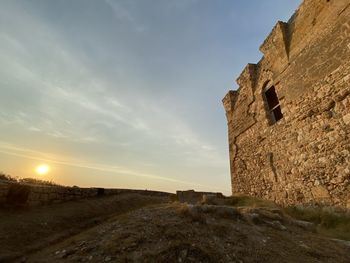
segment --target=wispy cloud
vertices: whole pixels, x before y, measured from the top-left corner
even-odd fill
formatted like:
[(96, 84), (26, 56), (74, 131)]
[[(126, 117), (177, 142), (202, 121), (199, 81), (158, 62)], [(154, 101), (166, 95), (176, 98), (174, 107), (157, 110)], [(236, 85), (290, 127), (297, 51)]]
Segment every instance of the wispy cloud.
[(139, 32), (144, 32), (148, 29), (145, 25), (140, 23), (136, 18), (123, 4), (128, 3), (126, 2), (122, 2), (115, 0), (105, 0), (106, 4), (110, 7), (113, 12), (115, 17), (118, 21), (126, 23), (131, 24), (134, 29)]
[(135, 21), (134, 17), (131, 14), (125, 7), (123, 7), (122, 3), (118, 1), (112, 0), (105, 0), (105, 1), (109, 7), (110, 6), (114, 13), (116, 17), (117, 18), (122, 21), (125, 21), (134, 23)]
[(209, 186), (200, 184), (194, 182), (179, 180), (172, 178), (163, 177), (158, 175), (139, 172), (120, 166), (114, 166), (98, 163), (93, 163), (78, 159), (68, 159), (54, 154), (35, 151), (6, 143), (0, 141), (0, 153), (16, 156), (23, 158), (34, 160), (41, 161), (49, 163), (75, 167), (87, 169), (97, 170), (99, 171), (113, 173), (124, 176), (129, 176), (144, 177), (150, 179), (165, 181), (176, 183), (183, 185), (193, 186), (195, 185), (203, 187), (209, 188)]
[[(249, 4), (237, 1), (222, 1), (219, 6), (210, 1), (188, 0), (165, 1), (155, 0), (151, 5), (145, 1), (128, 1), (116, 0), (90, 1), (78, 0), (68, 4), (64, 1), (17, 1), (3, 0), (0, 5), (0, 132), (3, 140), (13, 145), (25, 145), (27, 149), (39, 149), (38, 153), (24, 152), (2, 147), (3, 152), (59, 162), (63, 165), (84, 168), (122, 176), (152, 178), (156, 181), (186, 183), (198, 185), (216, 185), (221, 179), (221, 187), (229, 189), (229, 167), (226, 122), (220, 99), (232, 85), (233, 74), (238, 73), (247, 61), (257, 61), (261, 55), (257, 48), (277, 19), (289, 16), (300, 0), (267, 0), (262, 3), (256, 0)], [(57, 149), (63, 156), (45, 156)], [(276, 5), (276, 9), (270, 7)]]
[[(102, 137), (96, 134), (96, 130), (100, 131), (107, 129), (130, 134), (129, 141), (133, 140), (132, 136), (146, 139), (151, 138), (157, 144), (155, 147), (167, 148), (167, 151), (175, 151), (179, 149), (187, 154), (183, 156), (188, 162), (197, 160), (199, 162), (204, 161), (213, 165), (227, 165), (223, 161), (223, 157), (216, 151), (214, 146), (207, 143), (201, 138), (184, 122), (174, 114), (159, 106), (149, 98), (142, 104), (135, 105), (138, 101), (131, 101), (121, 96), (117, 97), (110, 91), (115, 89), (114, 84), (106, 81), (75, 56), (75, 52), (69, 48), (65, 41), (58, 33), (43, 26), (41, 22), (30, 18), (29, 22), (25, 20), (26, 27), (38, 37), (31, 40), (35, 45), (44, 42), (43, 50), (49, 51), (54, 55), (55, 61), (54, 65), (55, 71), (54, 76), (46, 66), (36, 62), (34, 56), (30, 59), (25, 59), (31, 55), (23, 46), (22, 42), (15, 38), (20, 36), (11, 36), (11, 32), (0, 32), (4, 40), (3, 44), (9, 48), (15, 43), (14, 47), (3, 62), (7, 66), (12, 65), (13, 71), (7, 73), (7, 77), (17, 78), (24, 85), (28, 85), (27, 89), (35, 90), (35, 94), (40, 99), (39, 104), (31, 107), (34, 112), (23, 114), (24, 111), (9, 113), (10, 118), (14, 122), (34, 132), (40, 132), (56, 138), (74, 141), (108, 143), (125, 143), (112, 136)], [(133, 23), (135, 22), (131, 15), (119, 2), (107, 1), (118, 14), (119, 18)], [(93, 124), (99, 125), (93, 130), (85, 128)], [(19, 49), (22, 53), (27, 55), (17, 55)], [(25, 14), (21, 19), (26, 19)], [(68, 110), (69, 114), (65, 114)]]

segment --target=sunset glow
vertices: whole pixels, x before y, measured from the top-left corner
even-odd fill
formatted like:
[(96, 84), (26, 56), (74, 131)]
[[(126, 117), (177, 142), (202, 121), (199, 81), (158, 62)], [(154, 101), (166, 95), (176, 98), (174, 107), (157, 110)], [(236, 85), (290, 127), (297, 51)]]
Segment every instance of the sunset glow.
[(38, 175), (43, 175), (47, 174), (50, 170), (50, 167), (46, 164), (42, 164), (38, 166), (37, 166), (35, 170)]
[(171, 192), (183, 189), (222, 192), (227, 195), (232, 194), (227, 133), (227, 119), (221, 102), (228, 90), (239, 88), (234, 79), (241, 73), (247, 62), (256, 63), (263, 55), (258, 49), (278, 20), (286, 22), (302, 0), (267, 0), (237, 1), (183, 0), (136, 0), (132, 1), (114, 0), (93, 1), (85, 0), (67, 1), (15, 0), (0, 0), (0, 171), (15, 177), (49, 180), (61, 185), (73, 185), (85, 187), (148, 189)]

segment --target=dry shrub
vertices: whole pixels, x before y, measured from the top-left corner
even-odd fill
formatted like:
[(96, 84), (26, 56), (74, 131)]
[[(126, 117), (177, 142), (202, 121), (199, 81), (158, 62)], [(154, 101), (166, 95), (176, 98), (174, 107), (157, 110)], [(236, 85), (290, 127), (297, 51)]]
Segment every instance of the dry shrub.
[(2, 172), (0, 172), (0, 180), (6, 181), (9, 182), (17, 182), (17, 179), (13, 177)]
[(184, 216), (188, 216), (189, 214), (189, 208), (187, 203), (180, 203), (176, 210), (178, 214)]
[(189, 205), (186, 203), (181, 203), (177, 209), (177, 213), (182, 216), (189, 218), (194, 222), (196, 222), (205, 223), (206, 221), (204, 213), (201, 210), (198, 206), (194, 205)]
[(61, 185), (57, 184), (52, 181), (48, 181), (32, 178), (16, 178), (7, 174), (0, 172), (0, 181), (3, 181), (13, 183), (29, 184), (45, 186), (59, 186)]
[(22, 178), (18, 180), (19, 183), (28, 184), (38, 185), (45, 186), (60, 186), (60, 185), (55, 183), (52, 181), (48, 181), (32, 178)]

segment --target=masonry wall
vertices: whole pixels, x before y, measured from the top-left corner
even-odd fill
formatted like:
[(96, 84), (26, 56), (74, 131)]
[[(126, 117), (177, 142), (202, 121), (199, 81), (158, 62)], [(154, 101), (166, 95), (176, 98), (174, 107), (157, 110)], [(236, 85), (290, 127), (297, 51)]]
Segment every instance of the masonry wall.
[(124, 189), (115, 189), (93, 188), (66, 187), (62, 186), (45, 186), (3, 182), (0, 181), (0, 206), (11, 206), (15, 205), (28, 206), (36, 206), (45, 205), (89, 198), (94, 197), (99, 197), (103, 196), (135, 193), (139, 194), (157, 196), (169, 196), (173, 194), (163, 192), (142, 190)]
[[(228, 123), (232, 192), (251, 195), (272, 200), (283, 205), (305, 203), (326, 203), (350, 208), (350, 58), (350, 0), (305, 0), (287, 24), (279, 21), (260, 48), (264, 56), (258, 64), (248, 64), (237, 80), (239, 87), (237, 91), (230, 91), (223, 100)], [(275, 86), (284, 118), (274, 124), (270, 117), (264, 93), (264, 87)]]

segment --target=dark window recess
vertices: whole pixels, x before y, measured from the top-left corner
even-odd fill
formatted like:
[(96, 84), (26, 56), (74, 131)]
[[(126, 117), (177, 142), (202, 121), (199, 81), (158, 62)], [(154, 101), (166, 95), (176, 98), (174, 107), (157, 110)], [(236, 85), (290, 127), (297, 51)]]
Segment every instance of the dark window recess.
[(283, 118), (283, 116), (279, 102), (278, 97), (276, 93), (274, 85), (266, 91), (265, 92), (265, 97), (267, 102), (269, 113), (272, 119), (273, 123), (275, 123), (281, 119)]

